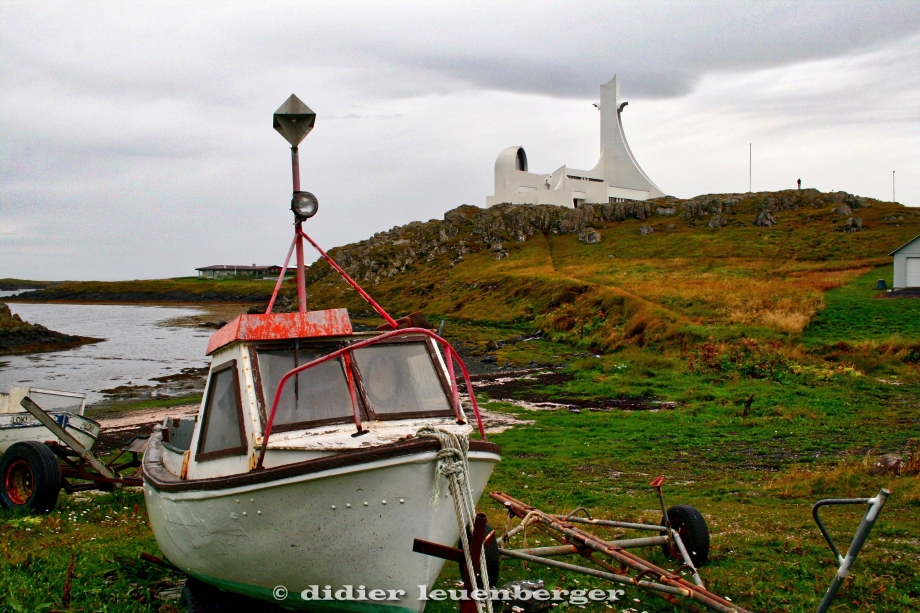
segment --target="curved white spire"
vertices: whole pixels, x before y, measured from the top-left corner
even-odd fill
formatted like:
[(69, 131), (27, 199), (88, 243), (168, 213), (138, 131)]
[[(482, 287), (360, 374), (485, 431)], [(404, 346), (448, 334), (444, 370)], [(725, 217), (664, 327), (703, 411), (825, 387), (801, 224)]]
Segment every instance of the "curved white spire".
[(644, 172), (631, 152), (624, 133), (621, 118), (621, 113), (628, 102), (620, 102), (618, 79), (615, 76), (600, 88), (601, 138), (601, 158), (604, 168), (604, 177), (610, 185), (624, 188), (649, 191), (651, 199), (665, 195)]

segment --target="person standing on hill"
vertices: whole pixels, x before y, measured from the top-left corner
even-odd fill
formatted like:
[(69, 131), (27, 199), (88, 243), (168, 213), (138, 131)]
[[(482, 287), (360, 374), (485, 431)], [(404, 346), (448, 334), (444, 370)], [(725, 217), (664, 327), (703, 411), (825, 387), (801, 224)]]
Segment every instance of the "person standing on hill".
[(801, 189), (801, 178), (797, 179), (797, 189)]

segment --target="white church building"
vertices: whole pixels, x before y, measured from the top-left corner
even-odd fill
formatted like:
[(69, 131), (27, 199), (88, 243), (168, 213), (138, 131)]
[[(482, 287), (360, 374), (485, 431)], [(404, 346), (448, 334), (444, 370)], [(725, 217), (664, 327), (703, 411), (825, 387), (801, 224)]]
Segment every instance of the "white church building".
[(509, 147), (500, 154), (495, 163), (495, 195), (487, 197), (487, 207), (502, 203), (519, 204), (547, 204), (574, 207), (584, 204), (612, 203), (627, 200), (645, 200), (665, 195), (639, 166), (627, 143), (620, 117), (627, 102), (620, 102), (619, 85), (615, 75), (612, 80), (600, 87), (600, 159), (592, 170), (579, 170), (563, 166), (550, 174), (529, 173), (527, 157), (523, 148), (519, 146)]

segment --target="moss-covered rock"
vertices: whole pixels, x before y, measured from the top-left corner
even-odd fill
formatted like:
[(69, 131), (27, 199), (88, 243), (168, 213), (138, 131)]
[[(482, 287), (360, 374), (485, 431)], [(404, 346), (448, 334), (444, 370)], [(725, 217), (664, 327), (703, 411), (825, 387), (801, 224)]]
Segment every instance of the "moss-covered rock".
[(12, 314), (8, 305), (0, 302), (0, 354), (23, 353), (67, 349), (87, 343), (98, 342), (100, 339), (70, 335), (53, 331), (39, 324), (33, 324), (23, 321), (18, 314)]

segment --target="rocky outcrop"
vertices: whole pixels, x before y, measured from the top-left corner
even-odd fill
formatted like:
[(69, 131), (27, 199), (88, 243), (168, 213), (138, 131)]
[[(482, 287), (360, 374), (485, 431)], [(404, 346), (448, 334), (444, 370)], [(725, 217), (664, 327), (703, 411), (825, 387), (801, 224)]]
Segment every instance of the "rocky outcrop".
[(837, 227), (838, 230), (844, 232), (857, 232), (862, 230), (864, 226), (861, 217), (851, 217), (844, 223)]
[(40, 324), (31, 324), (22, 320), (18, 314), (12, 314), (8, 305), (0, 302), (0, 354), (21, 353), (58, 350), (71, 348), (86, 343), (97, 342), (101, 339), (89, 338), (64, 334), (50, 330)]
[[(418, 262), (445, 258), (448, 268), (460, 262), (467, 254), (488, 250), (497, 261), (509, 257), (514, 246), (542, 234), (576, 234), (583, 243), (594, 244), (601, 240), (600, 226), (632, 219), (646, 221), (660, 217), (679, 217), (688, 227), (695, 227), (698, 222), (715, 229), (752, 224), (761, 227), (772, 227), (778, 223), (782, 212), (803, 209), (823, 209), (845, 206), (853, 210), (870, 206), (870, 201), (842, 192), (823, 193), (812, 189), (740, 194), (709, 194), (685, 200), (668, 196), (648, 201), (631, 201), (583, 206), (574, 208), (546, 205), (522, 205), (502, 204), (486, 209), (465, 205), (447, 212), (442, 220), (415, 222), (377, 234), (362, 242), (334, 249), (330, 253), (349, 275), (362, 282), (375, 282), (404, 273)], [(332, 271), (327, 266), (312, 266), (307, 273), (309, 282), (319, 281)], [(647, 222), (638, 230), (641, 235), (651, 234), (654, 230)]]
[(848, 204), (842, 204), (834, 209), (834, 213), (841, 216), (847, 216), (853, 214), (853, 210)]
[(754, 223), (755, 225), (761, 227), (771, 227), (776, 225), (777, 221), (776, 217), (774, 213), (770, 211), (763, 210), (757, 213)]
[(581, 242), (588, 244), (595, 244), (601, 242), (602, 238), (600, 234), (593, 228), (590, 227), (586, 227), (579, 232), (578, 239)]

